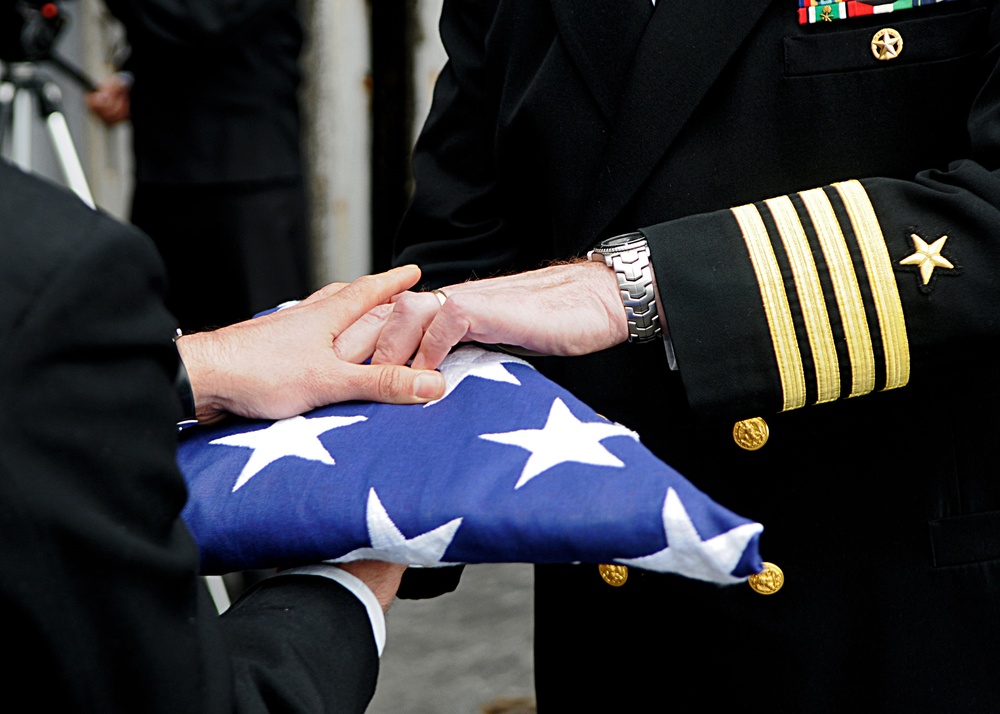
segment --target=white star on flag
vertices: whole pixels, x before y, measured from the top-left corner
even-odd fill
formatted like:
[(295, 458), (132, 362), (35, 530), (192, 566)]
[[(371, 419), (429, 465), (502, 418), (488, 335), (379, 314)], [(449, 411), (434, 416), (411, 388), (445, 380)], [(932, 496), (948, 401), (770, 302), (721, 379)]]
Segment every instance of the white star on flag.
[(348, 562), (358, 560), (371, 559), (406, 564), (428, 566), (441, 565), (441, 559), (454, 538), (456, 532), (462, 522), (463, 518), (456, 518), (439, 527), (410, 539), (406, 538), (391, 519), (381, 502), (374, 488), (370, 488), (366, 516), (367, 525), (371, 547), (356, 549), (329, 562)]
[(741, 582), (746, 578), (738, 578), (730, 575), (739, 562), (751, 538), (764, 530), (760, 523), (743, 524), (707, 540), (702, 540), (690, 518), (684, 505), (674, 489), (668, 488), (662, 511), (664, 529), (667, 540), (667, 547), (655, 553), (637, 558), (615, 560), (620, 563), (659, 572), (671, 572), (682, 573), (688, 577), (718, 583)]
[(271, 463), (287, 456), (293, 456), (330, 465), (336, 464), (334, 459), (317, 437), (333, 429), (366, 420), (365, 416), (329, 416), (310, 419), (301, 416), (297, 416), (275, 422), (266, 428), (222, 437), (208, 443), (248, 448), (254, 452), (241, 471), (232, 489), (235, 492)]
[(481, 434), (479, 438), (499, 443), (521, 447), (531, 453), (515, 486), (517, 490), (545, 470), (562, 463), (571, 462), (604, 466), (623, 467), (624, 463), (601, 444), (601, 440), (611, 436), (627, 436), (638, 441), (638, 435), (620, 424), (605, 422), (583, 422), (577, 419), (561, 399), (557, 397), (552, 404), (545, 426), (541, 429), (526, 429), (503, 433)]
[(444, 399), (468, 377), (478, 377), (486, 380), (512, 384), (520, 387), (520, 381), (504, 367), (503, 363), (512, 363), (526, 364), (523, 360), (501, 353), (481, 349), (461, 348), (454, 351), (439, 368), (446, 381), (446, 390), (443, 396), (424, 405), (426, 407), (436, 404)]

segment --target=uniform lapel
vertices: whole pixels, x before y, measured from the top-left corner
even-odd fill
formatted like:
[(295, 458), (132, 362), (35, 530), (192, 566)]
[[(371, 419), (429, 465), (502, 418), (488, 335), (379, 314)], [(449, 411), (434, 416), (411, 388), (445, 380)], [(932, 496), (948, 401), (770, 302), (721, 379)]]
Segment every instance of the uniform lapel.
[(550, 0), (559, 32), (569, 53), (580, 72), (607, 122), (611, 124), (615, 117), (619, 100), (635, 59), (635, 52), (652, 13), (651, 0)]
[[(598, 176), (575, 233), (581, 243), (573, 248), (579, 251), (591, 247), (649, 176), (733, 54), (749, 34), (771, 0), (728, 0), (721, 2), (706, 0), (658, 0), (658, 6), (639, 43), (626, 85), (621, 95), (621, 110), (617, 112)], [(582, 0), (573, 0), (574, 6), (591, 4)]]

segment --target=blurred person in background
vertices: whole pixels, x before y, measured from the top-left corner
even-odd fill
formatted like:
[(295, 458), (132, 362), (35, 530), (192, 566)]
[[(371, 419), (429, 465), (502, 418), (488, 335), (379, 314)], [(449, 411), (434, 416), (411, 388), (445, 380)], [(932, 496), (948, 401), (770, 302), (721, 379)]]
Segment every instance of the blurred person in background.
[(168, 269), (167, 305), (185, 332), (235, 322), (287, 300), (302, 298), (312, 289), (308, 210), (300, 151), (299, 57), (304, 39), (296, 0), (216, 1), (189, 3), (172, 0), (105, 0), (109, 10), (124, 25), (130, 52), (120, 71), (104, 79), (86, 99), (91, 111), (109, 125), (131, 118), (135, 166), (131, 221), (152, 237)]

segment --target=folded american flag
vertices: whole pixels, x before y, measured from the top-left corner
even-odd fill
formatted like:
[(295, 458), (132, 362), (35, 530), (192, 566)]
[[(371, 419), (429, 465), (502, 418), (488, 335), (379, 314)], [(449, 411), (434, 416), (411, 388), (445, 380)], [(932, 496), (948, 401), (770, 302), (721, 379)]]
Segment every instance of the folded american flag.
[(645, 448), (632, 430), (608, 421), (519, 358), (467, 345), (453, 352), (440, 367), (449, 389), (442, 399), (423, 406), (350, 402), (318, 409), (303, 416), (273, 422), (233, 420), (217, 427), (188, 429), (183, 433), (178, 458), (190, 495), (182, 515), (200, 547), (203, 573), (369, 558), (426, 566), (495, 562), (572, 562), (617, 563), (724, 584), (739, 582), (763, 568), (757, 545), (763, 527), (720, 506)]

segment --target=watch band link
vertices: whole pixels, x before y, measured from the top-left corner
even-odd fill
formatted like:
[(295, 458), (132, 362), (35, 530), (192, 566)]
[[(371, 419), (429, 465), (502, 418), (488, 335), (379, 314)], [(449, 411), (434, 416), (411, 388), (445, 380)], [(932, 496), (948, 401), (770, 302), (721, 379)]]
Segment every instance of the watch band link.
[(627, 318), (629, 331), (629, 340), (633, 342), (647, 342), (656, 338), (660, 330), (660, 325), (654, 295), (652, 270), (650, 265), (648, 249), (635, 249), (609, 256), (611, 267), (615, 270)]

